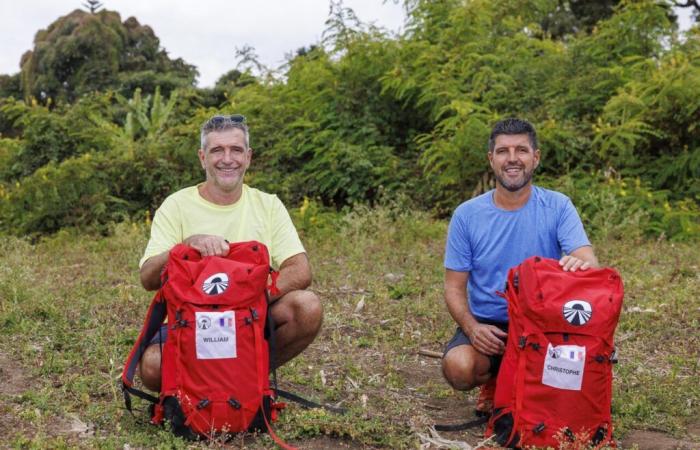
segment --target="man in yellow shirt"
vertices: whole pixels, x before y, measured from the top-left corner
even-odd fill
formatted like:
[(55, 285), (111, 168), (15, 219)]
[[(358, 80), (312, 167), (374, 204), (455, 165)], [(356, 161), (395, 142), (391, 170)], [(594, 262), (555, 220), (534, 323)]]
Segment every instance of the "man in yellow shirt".
[[(201, 147), (197, 152), (207, 178), (203, 183), (183, 189), (169, 196), (155, 213), (151, 230), (151, 236), (140, 264), (141, 283), (147, 291), (160, 288), (160, 274), (167, 260), (170, 249), (178, 243), (185, 243), (198, 250), (204, 256), (226, 256), (230, 242), (256, 240), (265, 244), (269, 249), (272, 267), (280, 271), (277, 286), (280, 292), (273, 300), (270, 312), (276, 327), (276, 364), (282, 365), (303, 351), (316, 338), (322, 322), (322, 307), (318, 296), (307, 289), (311, 282), (311, 270), (307, 255), (286, 209), (277, 196), (265, 193), (243, 184), (244, 175), (251, 162), (252, 150), (249, 145), (249, 131), (243, 115), (213, 116), (201, 127)], [(138, 371), (145, 386), (155, 391), (160, 391), (160, 342), (156, 339), (145, 351)]]

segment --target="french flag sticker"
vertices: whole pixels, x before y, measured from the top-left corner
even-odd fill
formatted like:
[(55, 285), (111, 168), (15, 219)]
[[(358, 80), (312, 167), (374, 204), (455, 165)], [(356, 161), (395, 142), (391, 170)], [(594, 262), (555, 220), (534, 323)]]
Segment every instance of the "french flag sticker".
[(233, 318), (229, 317), (220, 317), (219, 322), (220, 327), (233, 327)]
[(580, 361), (584, 359), (583, 352), (580, 351), (576, 352), (572, 351), (571, 350), (569, 359), (575, 361)]

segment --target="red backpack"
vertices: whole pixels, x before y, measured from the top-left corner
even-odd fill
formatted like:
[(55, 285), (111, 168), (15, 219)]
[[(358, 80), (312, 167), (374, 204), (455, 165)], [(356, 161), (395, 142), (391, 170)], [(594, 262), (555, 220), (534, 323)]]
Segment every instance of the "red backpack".
[[(275, 403), (269, 380), (270, 352), (265, 335), (268, 306), (267, 289), (274, 293), (276, 273), (272, 273), (272, 283), (268, 284), (271, 272), (267, 247), (258, 241), (231, 244), (227, 257), (201, 257), (198, 251), (181, 243), (174, 247), (161, 277), (162, 286), (153, 299), (141, 332), (125, 364), (122, 377), (124, 395), (127, 408), (131, 409), (130, 393), (153, 402), (151, 423), (160, 424), (166, 418), (175, 434), (188, 438), (210, 438), (220, 432), (231, 433), (248, 430), (268, 431), (275, 438), (269, 426), (283, 405)], [(167, 339), (161, 350), (162, 357), (160, 398), (156, 398), (133, 387), (135, 370), (146, 348), (159, 330), (167, 314)]]
[(571, 272), (564, 272), (556, 260), (537, 257), (531, 257), (509, 271), (504, 297), (508, 300), (509, 325), (506, 349), (497, 379), (493, 413), (486, 431), (487, 436), (495, 435), (496, 443), (511, 448), (530, 446), (559, 448), (561, 443), (568, 441), (583, 441), (596, 447), (615, 445), (612, 436), (611, 406), (612, 388), (612, 364), (616, 362), (613, 336), (620, 314), (623, 296), (623, 286), (620, 276), (614, 269), (608, 268)]

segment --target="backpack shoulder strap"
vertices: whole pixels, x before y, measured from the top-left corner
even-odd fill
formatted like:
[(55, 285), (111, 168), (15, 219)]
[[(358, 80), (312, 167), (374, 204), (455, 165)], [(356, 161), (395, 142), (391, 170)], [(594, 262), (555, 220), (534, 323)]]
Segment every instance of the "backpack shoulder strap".
[(127, 409), (131, 412), (131, 401), (128, 393), (130, 393), (154, 403), (158, 403), (158, 398), (145, 393), (137, 389), (133, 388), (133, 384), (136, 368), (151, 340), (159, 330), (167, 314), (166, 303), (160, 289), (155, 295), (151, 303), (145, 320), (139, 335), (125, 363), (121, 377), (122, 381), (122, 388)]

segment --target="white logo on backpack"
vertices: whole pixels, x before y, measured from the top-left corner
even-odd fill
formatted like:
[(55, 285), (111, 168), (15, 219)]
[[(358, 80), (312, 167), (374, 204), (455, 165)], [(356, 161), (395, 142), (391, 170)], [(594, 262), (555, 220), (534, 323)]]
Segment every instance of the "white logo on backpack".
[(542, 379), (542, 384), (561, 389), (574, 390), (581, 390), (582, 381), (583, 377), (586, 357), (586, 348), (582, 346), (568, 345), (553, 346), (549, 342), (544, 363)]
[(234, 311), (226, 311), (224, 312), (195, 312), (195, 320), (197, 327), (195, 331), (196, 349), (197, 359), (212, 359), (237, 358), (236, 341), (236, 324)]
[(229, 283), (229, 279), (227, 273), (222, 272), (211, 275), (202, 283), (202, 289), (206, 294), (211, 295), (215, 295), (223, 293), (228, 287)]

